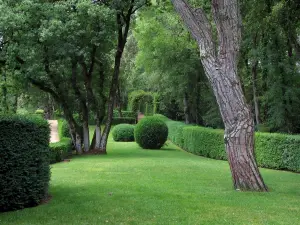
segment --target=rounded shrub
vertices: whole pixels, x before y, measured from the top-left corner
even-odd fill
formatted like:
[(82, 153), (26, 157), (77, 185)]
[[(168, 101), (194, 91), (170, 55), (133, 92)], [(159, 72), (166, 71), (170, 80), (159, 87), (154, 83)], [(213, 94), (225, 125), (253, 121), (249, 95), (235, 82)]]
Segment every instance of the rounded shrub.
[(121, 141), (125, 142), (129, 142), (134, 141), (134, 125), (128, 124), (120, 124), (118, 125), (117, 125), (113, 128), (112, 133), (114, 141), (116, 141), (121, 142)]
[(160, 119), (156, 117), (152, 116), (143, 118), (137, 125), (136, 124), (134, 135), (135, 133), (135, 139), (136, 141), (142, 148), (147, 149), (160, 149), (165, 143), (167, 139), (168, 135), (168, 128), (166, 124)]
[(15, 210), (38, 205), (41, 201), (47, 197), (50, 177), (50, 162), (49, 145), (50, 129), (47, 121), (38, 117), (28, 117), (17, 115), (12, 116), (0, 115), (0, 131), (1, 129), (0, 141), (0, 211), (6, 211)]

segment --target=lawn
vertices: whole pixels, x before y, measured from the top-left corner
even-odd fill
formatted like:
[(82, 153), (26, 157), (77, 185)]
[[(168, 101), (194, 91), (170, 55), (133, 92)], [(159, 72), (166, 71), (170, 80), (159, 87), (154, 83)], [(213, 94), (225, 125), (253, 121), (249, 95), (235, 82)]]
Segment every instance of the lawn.
[(300, 174), (274, 170), (260, 169), (271, 191), (270, 193), (247, 193), (237, 192), (232, 189), (229, 167), (227, 162), (208, 159), (189, 154), (180, 150), (170, 143), (162, 150), (142, 150), (134, 143), (115, 143), (110, 139), (108, 149), (108, 155), (102, 156), (87, 156), (75, 157), (68, 163), (60, 163), (52, 165), (52, 176), (50, 192), (53, 197), (49, 203), (33, 208), (0, 214), (0, 224), (7, 225), (39, 225), (44, 224), (63, 225), (134, 224), (178, 224), (182, 225), (191, 224), (300, 224)]

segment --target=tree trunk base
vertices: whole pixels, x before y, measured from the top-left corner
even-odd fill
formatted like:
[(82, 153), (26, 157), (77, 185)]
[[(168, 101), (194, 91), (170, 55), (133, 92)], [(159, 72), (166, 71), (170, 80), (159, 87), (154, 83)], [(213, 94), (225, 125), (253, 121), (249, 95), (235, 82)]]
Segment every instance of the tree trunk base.
[(90, 151), (83, 153), (86, 155), (106, 155), (107, 153), (106, 149), (102, 150), (104, 149), (93, 149), (89, 150)]

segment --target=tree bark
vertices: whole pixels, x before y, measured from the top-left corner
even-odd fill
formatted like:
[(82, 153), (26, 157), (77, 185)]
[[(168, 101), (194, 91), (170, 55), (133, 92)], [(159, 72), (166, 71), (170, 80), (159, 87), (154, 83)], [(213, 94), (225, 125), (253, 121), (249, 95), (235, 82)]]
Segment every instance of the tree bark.
[(78, 86), (77, 81), (77, 62), (78, 61), (74, 60), (72, 62), (72, 86), (74, 90), (75, 94), (78, 99), (80, 103), (80, 109), (82, 116), (83, 136), (84, 147), (84, 151), (87, 152), (89, 151), (90, 144), (89, 135), (89, 125), (88, 123), (89, 119), (88, 108), (86, 99), (82, 94)]
[[(131, 16), (134, 12), (135, 11), (134, 6), (134, 1), (132, 0), (131, 6), (129, 8), (127, 12), (126, 17), (122, 12), (117, 12), (118, 35), (118, 42), (116, 51), (115, 56), (114, 69), (110, 90), (108, 102), (107, 119), (104, 130), (102, 135), (100, 147), (100, 151), (105, 154), (106, 154), (106, 149), (108, 136), (111, 128), (112, 121), (113, 115), (113, 111), (115, 100), (119, 78), (121, 62), (121, 60), (123, 53), (127, 40), (129, 30), (131, 21)], [(123, 22), (122, 20), (123, 17)], [(124, 22), (125, 24), (122, 23)]]
[(212, 0), (212, 13), (217, 30), (218, 46), (215, 45), (211, 25), (207, 17), (202, 9), (194, 9), (190, 7), (186, 0), (172, 0), (173, 5), (180, 15), (198, 44), (200, 49), (200, 58), (217, 100), (225, 128), (224, 140), (229, 163), (232, 175), (235, 190), (268, 191), (258, 169), (254, 155), (254, 123), (251, 111), (246, 102), (237, 72), (237, 58), (239, 53), (241, 34), (241, 21), (238, 4), (237, 0)]

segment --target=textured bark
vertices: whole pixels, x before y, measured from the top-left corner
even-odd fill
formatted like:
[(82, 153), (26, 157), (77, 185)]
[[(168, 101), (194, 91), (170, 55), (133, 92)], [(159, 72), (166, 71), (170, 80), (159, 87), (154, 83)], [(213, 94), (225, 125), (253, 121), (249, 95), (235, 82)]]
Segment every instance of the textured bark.
[(80, 109), (82, 116), (83, 133), (84, 151), (87, 152), (89, 151), (90, 144), (89, 135), (89, 124), (88, 126), (89, 117), (88, 108), (86, 99), (81, 92), (78, 86), (77, 81), (77, 62), (78, 61), (74, 60), (72, 62), (72, 85), (74, 92), (80, 103)]
[(225, 128), (224, 140), (233, 179), (234, 187), (236, 190), (268, 191), (259, 172), (254, 155), (254, 123), (250, 108), (246, 103), (239, 78), (237, 72), (237, 58), (239, 53), (241, 34), (241, 21), (238, 4), (237, 0), (212, 0), (212, 13), (217, 30), (218, 46), (216, 46), (213, 38), (211, 25), (207, 17), (202, 9), (194, 9), (189, 6), (186, 0), (172, 0), (173, 4), (175, 8), (181, 16), (191, 33), (198, 43), (200, 51), (200, 58), (217, 100)]
[(129, 30), (131, 21), (131, 16), (137, 9), (138, 8), (134, 9), (134, 2), (133, 0), (131, 1), (131, 5), (126, 13), (126, 15), (125, 16), (123, 12), (117, 12), (118, 35), (118, 42), (116, 51), (115, 55), (114, 66), (113, 76), (112, 78), (109, 96), (108, 102), (107, 119), (104, 130), (102, 136), (100, 146), (100, 150), (102, 153), (106, 153), (106, 149), (108, 137), (111, 127), (112, 122), (114, 105), (118, 86), (121, 62), (122, 57), (123, 53), (127, 40)]

